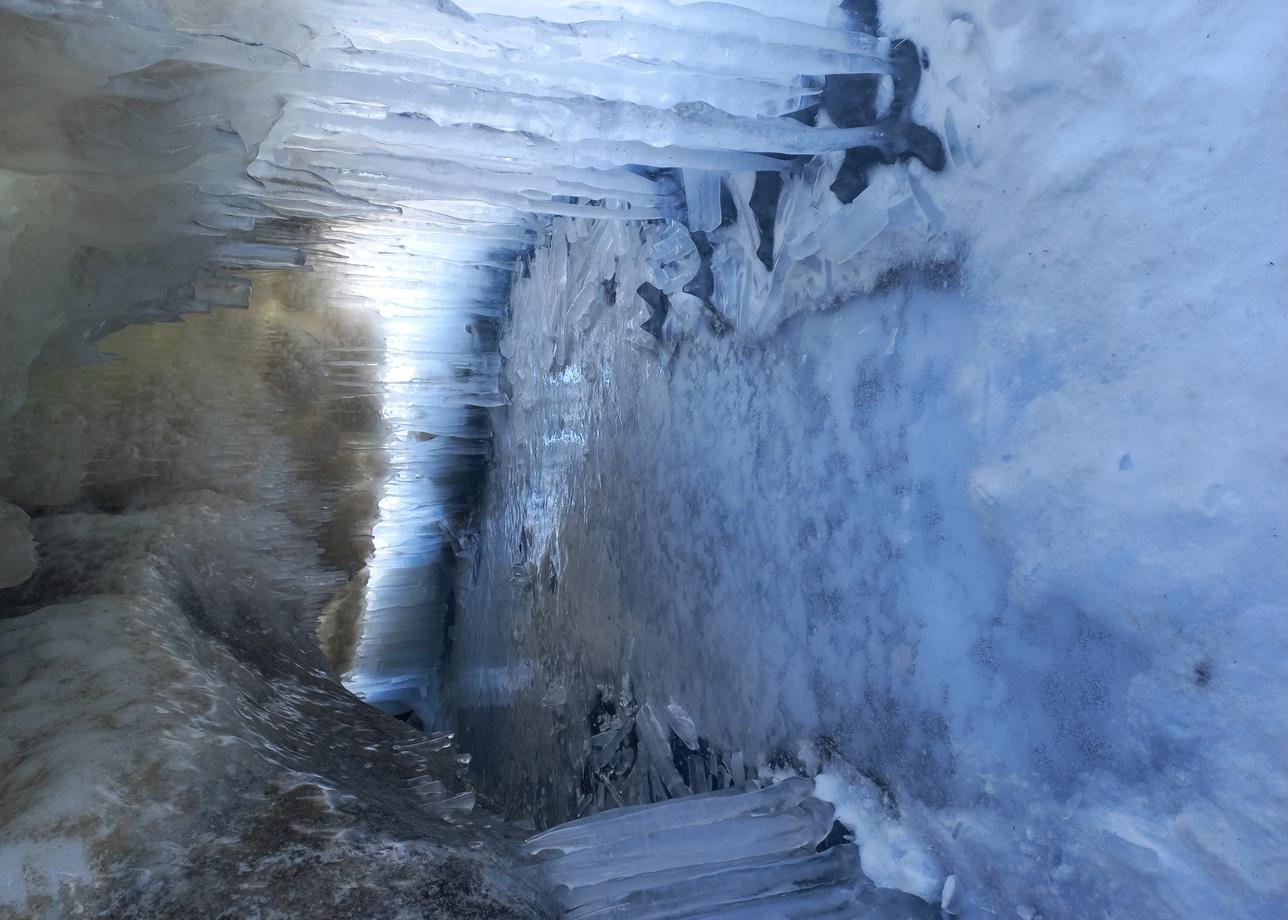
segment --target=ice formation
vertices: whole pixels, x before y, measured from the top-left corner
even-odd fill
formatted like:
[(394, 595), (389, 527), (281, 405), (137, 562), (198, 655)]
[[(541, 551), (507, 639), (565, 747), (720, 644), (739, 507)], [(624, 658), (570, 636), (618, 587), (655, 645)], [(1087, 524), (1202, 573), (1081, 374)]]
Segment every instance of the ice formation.
[[(4, 422), (4, 687), (25, 715), (5, 733), (4, 910), (162, 913), (206, 910), (230, 859), (257, 880), (229, 903), (246, 915), (281, 909), (354, 910), (377, 874), (393, 879), (424, 858), (445, 875), (422, 903), (404, 892), (379, 901), (391, 912), (447, 905), (528, 914), (542, 899), (455, 777), (465, 757), (357, 706), (321, 668), (314, 632), (349, 689), (388, 711), (435, 723), (452, 554), (469, 549), (462, 523), (487, 444), (486, 408), (504, 404), (496, 332), (521, 255), (549, 238), (551, 216), (574, 215), (606, 227), (665, 221), (651, 278), (672, 297), (702, 261), (680, 220), (715, 228), (735, 173), (795, 169), (803, 156), (864, 146), (874, 162), (938, 154), (935, 140), (899, 115), (839, 126), (824, 117), (784, 118), (817, 102), (834, 72), (906, 81), (911, 51), (870, 34), (830, 2), (803, 3), (791, 14), (754, 4), (432, 5), (305, 2), (269, 10), (238, 3), (0, 3), (0, 187), (6, 212), (0, 239), (7, 330), (0, 391)], [(340, 881), (317, 876), (328, 860), (368, 862)], [(45, 733), (51, 706), (74, 709), (66, 732)], [(63, 691), (44, 687), (42, 669), (81, 675)], [(222, 778), (195, 802), (185, 776)], [(278, 872), (285, 868), (313, 885), (285, 892)]]
[[(367, 0), (0, 0), (0, 893), (0, 916), (779, 916), (1274, 917), (1288, 901), (1284, 596), (1284, 228), (1274, 204), (1288, 196), (1281, 112), (1283, 6), (1221, 2), (1198, 18), (1183, 4), (893, 0), (844, 0), (438, 0), (416, 4)], [(562, 822), (531, 836), (493, 811)]]
[[(1285, 26), (1281, 7), (1220, 8), (1212, 31), (1196, 30), (1180, 6), (1125, 12), (1116, 5), (884, 4), (882, 21), (927, 51), (915, 114), (942, 131), (952, 168), (935, 175), (917, 165), (874, 172), (861, 196), (842, 202), (844, 157), (825, 153), (783, 176), (772, 245), (787, 262), (739, 262), (747, 288), (714, 311), (683, 298), (692, 262), (666, 226), (600, 227), (570, 216), (512, 293), (513, 319), (502, 342), (513, 404), (499, 424), (454, 669), (504, 666), (528, 679), (458, 710), (470, 746), (509, 731), (550, 777), (589, 761), (571, 713), (541, 703), (549, 685), (583, 700), (627, 672), (650, 699), (680, 701), (715, 744), (732, 751), (775, 752), (808, 773), (857, 836), (863, 872), (877, 884), (944, 901), (962, 916), (1275, 916), (1282, 912), (1288, 793), (1285, 777), (1283, 469), (1278, 447), (1285, 438), (1283, 218), (1257, 203), (1288, 194), (1282, 132), (1268, 132), (1284, 69), (1265, 33)], [(493, 769), (489, 783), (556, 816), (574, 814), (581, 802)], [(766, 222), (721, 228), (754, 253)], [(755, 197), (732, 181), (731, 205)], [(647, 297), (621, 301), (638, 278)]]
[[(149, 5), (6, 3), (3, 180), (14, 211), (43, 213), (5, 247), (12, 256), (30, 249), (60, 277), (73, 259), (89, 262), (74, 278), (15, 278), (14, 300), (43, 305), (25, 321), (3, 398), (11, 410), (21, 399), (20, 370), (40, 352), (47, 363), (93, 360), (94, 342), (115, 328), (248, 303), (247, 271), (312, 270), (333, 303), (374, 309), (383, 319), (383, 344), (336, 357), (335, 366), (379, 366), (392, 461), (366, 593), (366, 625), (350, 683), (366, 696), (412, 699), (430, 716), (434, 628), (412, 608), (424, 593), (446, 595), (444, 584), (426, 585), (424, 561), (447, 552), (462, 489), (482, 450), (481, 408), (502, 403), (493, 341), (518, 253), (532, 247), (549, 214), (581, 215), (602, 224), (680, 218), (714, 231), (723, 188), (738, 210), (729, 247), (713, 239), (714, 301), (727, 306), (745, 296), (755, 304), (738, 313), (749, 328), (770, 324), (779, 295), (749, 253), (759, 245), (749, 201), (755, 179), (798, 167), (795, 155), (862, 147), (876, 160), (942, 156), (934, 136), (912, 130), (897, 105), (862, 124), (776, 117), (818, 106), (831, 73), (870, 75), (869, 96), (883, 74), (905, 84), (919, 71), (914, 49), (863, 32), (854, 16), (826, 1), (803, 4), (790, 13), (749, 5), (483, 5), (467, 10), (448, 3), (416, 9), (413, 28), (391, 30), (397, 9), (377, 4), (301, 3), (270, 15), (238, 3)], [(692, 241), (686, 263), (668, 263), (662, 290), (683, 300), (677, 273), (698, 263)]]
[(734, 916), (752, 918), (830, 918), (866, 916), (938, 917), (938, 909), (903, 892), (872, 887), (859, 871), (860, 849), (850, 842), (827, 842), (834, 811), (831, 805), (813, 796), (813, 783), (809, 779), (791, 778), (762, 788), (739, 792), (711, 792), (658, 804), (615, 809), (538, 834), (525, 847), (540, 860), (567, 918), (650, 918)]

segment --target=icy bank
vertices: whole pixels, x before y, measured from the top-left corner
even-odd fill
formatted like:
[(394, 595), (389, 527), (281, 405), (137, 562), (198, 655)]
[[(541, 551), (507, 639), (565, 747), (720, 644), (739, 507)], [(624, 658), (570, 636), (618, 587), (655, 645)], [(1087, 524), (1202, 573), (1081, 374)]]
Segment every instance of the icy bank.
[(318, 614), (367, 560), (381, 465), (371, 450), (334, 451), (334, 443), (379, 444), (378, 414), (350, 397), (351, 377), (331, 378), (326, 353), (368, 343), (371, 322), (315, 299), (287, 308), (291, 286), (263, 282), (252, 308), (120, 332), (104, 342), (122, 360), (32, 376), (25, 406), (11, 419), (0, 444), (9, 495), (29, 508), (39, 563), (31, 577), (0, 593), (0, 684), (6, 701), (0, 748), (0, 915), (116, 917), (422, 915), (433, 912), (539, 917), (549, 913), (545, 895), (522, 869), (516, 846), (475, 804), (449, 738), (427, 737), (363, 704), (335, 680), (318, 646)]
[[(952, 907), (969, 916), (1274, 916), (1285, 901), (1284, 655), (1283, 266), (1284, 135), (1268, 130), (1281, 106), (1283, 9), (1227, 3), (1196, 19), (1185, 4), (887, 3), (885, 27), (920, 47), (875, 38), (834, 4), (465, 4), (103, 4), (0, 0), (0, 282), (11, 333), (0, 337), (4, 546), (6, 689), (30, 711), (1, 752), (21, 783), (4, 802), (6, 896), (21, 904), (204, 904), (249, 853), (266, 902), (301, 896), (289, 880), (299, 854), (311, 889), (345, 897), (326, 867), (359, 835), (410, 887), (361, 883), (360, 912), (385, 890), (415, 911), (422, 862), (442, 869), (438, 894), (523, 913), (544, 908), (500, 837), (450, 823), (471, 805), (451, 756), (375, 717), (330, 683), (312, 645), (318, 611), (332, 661), (368, 699), (433, 718), (448, 597), (439, 561), (461, 550), (478, 615), (461, 639), (460, 686), (486, 689), (471, 702), (517, 730), (482, 740), (496, 763), (532, 765), (515, 750), (566, 753), (569, 717), (548, 713), (633, 669), (743, 749), (825, 750), (836, 811), (859, 830), (862, 869), (878, 882), (932, 896), (952, 877)], [(260, 272), (310, 273), (330, 304), (374, 321), (360, 336), (290, 326), (264, 368), (194, 342), (135, 360), (151, 377), (87, 364), (113, 330), (248, 305)], [(486, 444), (483, 411), (503, 422), (479, 541), (460, 525)], [(298, 409), (314, 380), (342, 391), (354, 417), (333, 427)], [(177, 776), (229, 775), (206, 812)], [(133, 788), (170, 790), (135, 826)], [(493, 346), (509, 300), (508, 381)]]

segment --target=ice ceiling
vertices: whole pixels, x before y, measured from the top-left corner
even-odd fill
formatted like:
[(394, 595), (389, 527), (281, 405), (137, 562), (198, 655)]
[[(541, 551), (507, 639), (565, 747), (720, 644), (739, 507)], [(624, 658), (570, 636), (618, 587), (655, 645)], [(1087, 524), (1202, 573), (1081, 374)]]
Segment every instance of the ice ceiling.
[[(847, 0), (433, 0), (429, 2), (0, 0), (0, 695), (0, 916), (795, 916), (1143, 917), (1274, 916), (1288, 897), (1279, 857), (1288, 840), (1284, 519), (1283, 222), (1266, 203), (1288, 195), (1282, 135), (1264, 129), (1279, 108), (1286, 6), (1227, 4), (1198, 27), (1184, 4), (886, 2)], [(535, 836), (493, 814), (534, 814), (543, 820), (600, 813)], [(439, 728), (458, 723), (475, 763)]]

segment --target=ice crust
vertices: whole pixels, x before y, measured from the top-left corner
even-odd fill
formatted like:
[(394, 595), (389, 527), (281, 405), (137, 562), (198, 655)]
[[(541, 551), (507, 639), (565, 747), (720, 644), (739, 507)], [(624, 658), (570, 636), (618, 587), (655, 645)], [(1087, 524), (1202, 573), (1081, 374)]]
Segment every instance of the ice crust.
[(0, 588), (9, 587), (26, 581), (35, 569), (36, 561), (35, 543), (28, 529), (29, 517), (19, 508), (9, 503), (0, 501)]
[[(257, 277), (250, 307), (119, 331), (101, 343), (117, 360), (31, 375), (25, 404), (0, 432), (5, 490), (20, 506), (40, 510), (22, 524), (38, 550), (35, 571), (0, 592), (0, 687), (6, 700), (0, 740), (0, 914), (7, 916), (322, 916), (369, 912), (394, 918), (460, 909), (459, 884), (471, 881), (470, 906), (486, 914), (549, 915), (548, 897), (523, 870), (517, 849), (476, 804), (450, 736), (424, 735), (364, 704), (335, 679), (354, 652), (352, 592), (363, 584), (384, 470), (379, 403), (368, 385), (376, 370), (331, 363), (330, 355), (371, 349), (380, 324), (368, 314), (328, 304), (315, 276)], [(24, 547), (6, 533), (5, 550)]]

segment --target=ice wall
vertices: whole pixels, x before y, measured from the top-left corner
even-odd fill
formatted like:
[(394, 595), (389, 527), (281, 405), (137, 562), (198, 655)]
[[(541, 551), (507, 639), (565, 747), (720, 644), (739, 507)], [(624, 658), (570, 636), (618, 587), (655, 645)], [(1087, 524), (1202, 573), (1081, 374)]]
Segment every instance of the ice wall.
[[(553, 686), (575, 701), (629, 673), (647, 694), (682, 701), (717, 744), (801, 755), (802, 768), (832, 762), (819, 785), (857, 833), (866, 874), (929, 897), (953, 874), (963, 916), (1073, 917), (1279, 916), (1287, 893), (1277, 859), (1288, 841), (1285, 693), (1285, 379), (1284, 215), (1263, 203), (1288, 196), (1284, 135), (1270, 128), (1283, 105), (1282, 4), (1216, 4), (1199, 30), (1189, 4), (927, 3), (883, 4), (883, 22), (918, 41), (929, 59), (914, 108), (943, 134), (952, 167), (937, 176), (915, 164), (877, 174), (851, 208), (826, 185), (817, 209), (788, 221), (780, 197), (774, 237), (814, 262), (818, 295), (783, 300), (785, 310), (836, 303), (837, 310), (800, 314), (758, 343), (728, 333), (738, 314), (715, 316), (678, 296), (650, 305), (584, 281), (668, 249), (659, 227), (566, 226), (515, 290), (515, 321), (505, 342), (514, 406), (498, 426), (499, 455), (484, 499), (489, 523), (468, 609), (509, 629), (501, 656), (485, 622), (457, 650), (461, 672), (478, 663), (529, 679), (469, 714), (481, 727), (512, 725), (545, 764), (583, 763), (573, 713), (542, 702)], [(824, 154), (801, 172), (832, 168)]]

